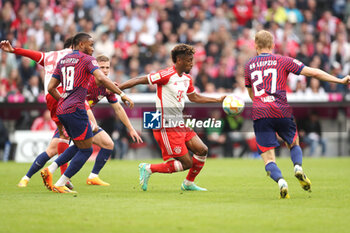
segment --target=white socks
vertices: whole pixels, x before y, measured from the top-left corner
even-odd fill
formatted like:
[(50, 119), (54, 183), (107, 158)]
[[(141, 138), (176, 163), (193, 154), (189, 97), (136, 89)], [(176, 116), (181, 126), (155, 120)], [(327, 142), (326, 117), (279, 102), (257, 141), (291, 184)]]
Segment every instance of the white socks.
[(151, 165), (149, 164), (148, 163), (145, 167), (146, 171), (150, 173), (152, 173), (152, 172), (150, 168)]
[(189, 182), (186, 178), (184, 181), (184, 183), (187, 187), (188, 186), (192, 185), (194, 183), (190, 181)]
[(52, 175), (56, 170), (57, 170), (58, 166), (56, 162), (53, 162), (52, 164), (48, 166), (48, 169)]
[(26, 180), (30, 180), (30, 178), (25, 175), (22, 179)]
[(92, 179), (99, 176), (97, 175), (99, 174), (90, 173), (90, 174), (88, 178), (88, 179)]
[(64, 175), (63, 174), (57, 182), (56, 182), (55, 186), (65, 186), (65, 185), (69, 180), (69, 178)]
[(294, 173), (298, 171), (303, 171), (302, 167), (300, 165), (296, 164), (294, 167)]
[(283, 187), (287, 187), (288, 189), (288, 185), (287, 182), (283, 179), (279, 179), (278, 184), (279, 188)]

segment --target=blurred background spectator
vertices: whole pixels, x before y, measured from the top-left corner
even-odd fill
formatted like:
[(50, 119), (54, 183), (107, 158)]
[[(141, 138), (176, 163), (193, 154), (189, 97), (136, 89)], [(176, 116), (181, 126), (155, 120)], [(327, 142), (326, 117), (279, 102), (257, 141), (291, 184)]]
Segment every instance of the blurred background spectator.
[(56, 125), (54, 121), (51, 119), (50, 112), (49, 110), (45, 110), (42, 115), (34, 119), (33, 123), (32, 124), (31, 129), (32, 131), (36, 131), (51, 130), (52, 131), (56, 129)]
[(321, 147), (321, 155), (324, 156), (326, 152), (326, 142), (322, 137), (322, 127), (317, 112), (313, 111), (314, 112), (311, 112), (307, 120), (301, 123), (299, 132), (301, 139), (301, 141), (310, 147), (309, 156), (314, 156), (318, 145), (322, 146)]
[[(295, 57), (308, 65), (321, 68), (328, 72), (333, 71), (335, 62), (340, 64), (341, 72), (336, 74), (341, 78), (350, 72), (350, 48), (348, 34), (350, 27), (349, 1), (281, 0), (236, 0), (214, 1), (195, 0), (177, 1), (164, 0), (148, 1), (81, 0), (69, 1), (65, 0), (57, 1), (32, 0), (28, 1), (3, 1), (0, 17), (0, 39), (10, 39), (14, 46), (23, 47), (45, 51), (59, 49), (61, 41), (79, 31), (89, 32), (95, 38), (95, 55), (106, 54), (113, 60), (111, 66), (114, 72), (123, 70), (125, 77), (163, 68), (171, 64), (169, 53), (176, 43), (186, 43), (193, 44), (197, 50), (195, 57), (196, 62), (192, 72), (196, 84), (201, 91), (208, 89), (217, 92), (232, 92), (242, 75), (239, 71), (248, 59), (255, 54), (253, 37), (255, 32), (261, 29), (271, 30), (275, 37), (276, 47), (274, 52)], [(11, 70), (19, 67), (21, 83), (26, 86), (32, 76), (41, 69), (29, 60), (2, 53), (0, 63), (0, 80), (9, 79)], [(320, 89), (324, 88), (328, 92), (343, 91), (320, 82)], [(149, 88), (133, 89), (133, 92), (149, 92)], [(311, 82), (307, 82), (306, 87), (310, 87)], [(296, 92), (295, 84), (291, 91)], [(214, 88), (205, 86), (214, 84)], [(137, 67), (136, 71), (131, 66)]]

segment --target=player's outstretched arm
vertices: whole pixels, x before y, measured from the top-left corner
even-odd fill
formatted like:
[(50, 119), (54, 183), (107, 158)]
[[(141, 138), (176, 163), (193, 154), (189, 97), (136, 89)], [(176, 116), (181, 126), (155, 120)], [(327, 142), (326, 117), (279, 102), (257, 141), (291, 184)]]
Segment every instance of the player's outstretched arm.
[(254, 95), (251, 87), (247, 87), (248, 93), (252, 101), (253, 101), (254, 97)]
[(51, 78), (51, 79), (48, 85), (48, 91), (58, 102), (61, 96), (59, 92), (57, 90), (58, 85), (60, 84), (60, 80), (59, 80), (55, 78)]
[(117, 94), (120, 95), (121, 98), (124, 103), (131, 108), (133, 108), (134, 104), (132, 100), (128, 98), (124, 92), (120, 90), (120, 88), (115, 85), (110, 79), (106, 77), (100, 69), (96, 69), (93, 73), (97, 85), (102, 85), (112, 92)]
[(322, 81), (332, 82), (335, 83), (347, 85), (350, 84), (350, 76), (348, 75), (342, 79), (340, 79), (332, 75), (331, 75), (320, 69), (314, 68), (309, 67), (305, 66), (300, 73), (302, 75), (309, 77), (313, 77)]
[(132, 125), (125, 111), (121, 105), (117, 102), (112, 104), (111, 105), (114, 110), (116, 114), (122, 122), (127, 128), (129, 130), (130, 134), (131, 137), (134, 142), (141, 143), (143, 142), (141, 138), (136, 131)]
[(43, 66), (44, 66), (44, 62), (43, 64), (44, 58), (44, 54), (41, 52), (20, 48), (13, 48), (11, 44), (8, 40), (4, 40), (0, 42), (0, 46), (1, 50), (2, 50), (9, 53), (13, 53), (18, 55), (27, 57), (33, 60)]
[(122, 90), (127, 89), (128, 89), (140, 84), (149, 84), (149, 82), (147, 76), (143, 76), (139, 77), (133, 78), (117, 86)]
[(226, 96), (227, 95), (224, 95), (218, 98), (216, 98), (204, 96), (195, 92), (194, 92), (187, 95), (189, 99), (191, 102), (200, 103), (222, 103)]

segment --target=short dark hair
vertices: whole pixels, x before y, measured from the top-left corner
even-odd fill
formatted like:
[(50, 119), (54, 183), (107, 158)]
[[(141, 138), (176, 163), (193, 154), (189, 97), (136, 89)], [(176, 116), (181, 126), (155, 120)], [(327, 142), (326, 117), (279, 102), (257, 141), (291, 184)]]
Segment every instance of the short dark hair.
[(110, 60), (107, 56), (103, 55), (100, 55), (96, 57), (96, 61), (99, 62), (109, 62)]
[(67, 38), (64, 42), (64, 49), (68, 48), (72, 46), (73, 38), (74, 37), (71, 37)]
[(87, 40), (91, 38), (92, 37), (88, 34), (83, 32), (79, 33), (78, 33), (74, 36), (72, 44), (73, 44), (73, 47), (75, 47), (79, 45), (79, 43), (85, 40)]
[(178, 56), (185, 55), (194, 55), (195, 53), (195, 49), (191, 45), (183, 44), (179, 44), (172, 49), (171, 54), (172, 60), (175, 64)]

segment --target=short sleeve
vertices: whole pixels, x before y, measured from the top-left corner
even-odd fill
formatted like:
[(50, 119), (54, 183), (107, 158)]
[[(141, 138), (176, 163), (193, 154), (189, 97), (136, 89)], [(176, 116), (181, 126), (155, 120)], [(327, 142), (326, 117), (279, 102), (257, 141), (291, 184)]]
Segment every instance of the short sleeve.
[(192, 78), (190, 77), (188, 90), (187, 91), (187, 95), (190, 94), (194, 93), (195, 92), (195, 88), (194, 87)]
[(62, 75), (61, 70), (61, 66), (59, 61), (58, 64), (55, 69), (53, 75), (52, 73), (52, 77), (58, 79), (60, 82), (61, 80), (61, 73)]
[(301, 71), (305, 66), (303, 63), (296, 59), (295, 59), (288, 57), (283, 57), (283, 63), (285, 63), (285, 69), (289, 72), (293, 73), (297, 75), (299, 75)]
[(252, 87), (251, 80), (249, 73), (249, 63), (250, 62), (246, 63), (244, 72), (245, 82), (245, 86), (249, 88), (250, 88)]
[(85, 58), (86, 66), (87, 71), (92, 74), (96, 69), (99, 69), (98, 63), (94, 57), (90, 56), (89, 56)]
[(161, 72), (157, 72), (155, 73), (151, 73), (147, 76), (149, 83), (149, 84), (153, 85), (155, 84), (159, 85), (163, 85), (167, 84), (170, 78), (170, 75), (164, 76), (161, 75)]

